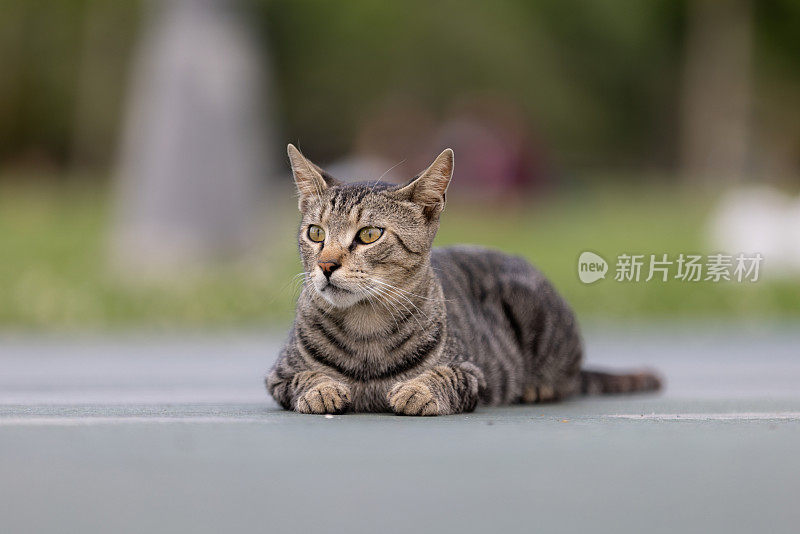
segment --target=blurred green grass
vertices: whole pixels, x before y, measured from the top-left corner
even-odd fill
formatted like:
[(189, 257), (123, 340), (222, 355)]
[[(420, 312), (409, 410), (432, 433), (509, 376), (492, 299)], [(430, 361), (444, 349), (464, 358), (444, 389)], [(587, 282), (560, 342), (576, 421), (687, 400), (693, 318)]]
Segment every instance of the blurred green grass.
[[(47, 330), (198, 327), (246, 327), (289, 322), (299, 287), (291, 277), (301, 270), (295, 246), (296, 215), (291, 197), (284, 198), (287, 209), (280, 225), (265, 225), (265, 250), (243, 262), (190, 273), (171, 284), (127, 283), (109, 269), (106, 252), (110, 214), (108, 194), (93, 187), (17, 183), (0, 185), (0, 327), (4, 329)], [(775, 319), (800, 316), (800, 280), (761, 280), (755, 283), (614, 282), (614, 261), (619, 254), (708, 253), (702, 236), (711, 197), (649, 187), (632, 190), (628, 187), (551, 196), (532, 202), (487, 203), (457, 198), (449, 199), (436, 244), (474, 243), (525, 256), (547, 274), (583, 319), (601, 320), (726, 318)], [(610, 264), (608, 278), (591, 285), (581, 284), (576, 275), (577, 258), (585, 249), (601, 254)]]

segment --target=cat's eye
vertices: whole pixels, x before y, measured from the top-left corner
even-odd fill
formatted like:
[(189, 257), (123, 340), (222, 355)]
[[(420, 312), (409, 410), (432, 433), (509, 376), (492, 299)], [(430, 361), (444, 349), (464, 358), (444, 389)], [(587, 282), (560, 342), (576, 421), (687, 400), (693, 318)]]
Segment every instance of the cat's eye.
[(324, 241), (325, 237), (325, 233), (324, 229), (317, 225), (311, 225), (308, 229), (308, 236), (310, 240), (316, 242), (320, 242)]
[(361, 229), (358, 233), (357, 238), (358, 242), (365, 244), (369, 244), (374, 242), (382, 236), (384, 230), (382, 228), (372, 227), (366, 227)]

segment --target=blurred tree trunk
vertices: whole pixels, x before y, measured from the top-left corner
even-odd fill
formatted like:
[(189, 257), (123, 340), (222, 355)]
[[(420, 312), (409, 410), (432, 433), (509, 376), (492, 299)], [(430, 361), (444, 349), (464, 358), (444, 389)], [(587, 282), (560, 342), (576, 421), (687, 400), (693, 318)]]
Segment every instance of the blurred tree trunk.
[(224, 0), (157, 0), (150, 3), (133, 72), (116, 187), (116, 224), (112, 243), (115, 263), (128, 274), (168, 278), (222, 259), (230, 261), (253, 249), (267, 181), (271, 169), (269, 125), (263, 100), (266, 94), (265, 59), (238, 4)]
[(750, 116), (751, 112), (752, 10), (749, 0), (694, 0), (687, 3), (688, 25), (685, 52), (685, 66), (682, 105), (681, 159), (684, 175), (689, 179), (698, 179), (713, 183), (731, 183), (743, 180), (748, 174), (751, 138)]
[(75, 99), (71, 154), (71, 165), (80, 169), (108, 168), (115, 148), (113, 134), (117, 129), (124, 91), (125, 72), (137, 23), (135, 4), (128, 2), (113, 3), (101, 2), (88, 2), (83, 8), (83, 26), (78, 64), (77, 90)]

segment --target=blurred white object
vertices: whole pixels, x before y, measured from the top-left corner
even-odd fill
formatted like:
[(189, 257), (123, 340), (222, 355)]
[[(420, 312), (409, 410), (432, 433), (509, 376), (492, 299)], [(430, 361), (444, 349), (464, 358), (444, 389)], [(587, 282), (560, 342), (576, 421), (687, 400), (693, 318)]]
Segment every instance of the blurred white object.
[(763, 275), (774, 275), (787, 276), (800, 274), (800, 198), (794, 198), (768, 186), (755, 187), (734, 189), (725, 195), (712, 215), (710, 222), (710, 233), (711, 245), (714, 250), (731, 254), (760, 252), (764, 259)]
[(262, 103), (265, 93), (264, 60), (237, 3), (224, 0), (164, 0), (146, 4), (151, 8), (134, 67), (120, 163), (117, 175), (117, 222), (112, 244), (115, 262), (124, 272), (149, 276), (170, 276), (215, 260), (235, 258), (248, 251), (254, 244), (258, 214), (271, 158), (265, 158), (270, 142)]

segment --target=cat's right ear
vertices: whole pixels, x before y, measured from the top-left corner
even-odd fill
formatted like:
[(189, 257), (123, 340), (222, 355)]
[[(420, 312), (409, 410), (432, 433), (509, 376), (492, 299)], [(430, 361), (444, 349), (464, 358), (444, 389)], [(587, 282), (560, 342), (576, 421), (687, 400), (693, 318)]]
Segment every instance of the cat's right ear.
[(305, 158), (299, 150), (293, 144), (288, 144), (287, 150), (295, 183), (297, 187), (299, 198), (298, 207), (302, 210), (303, 201), (314, 196), (320, 196), (327, 188), (337, 184), (338, 182), (320, 168)]

